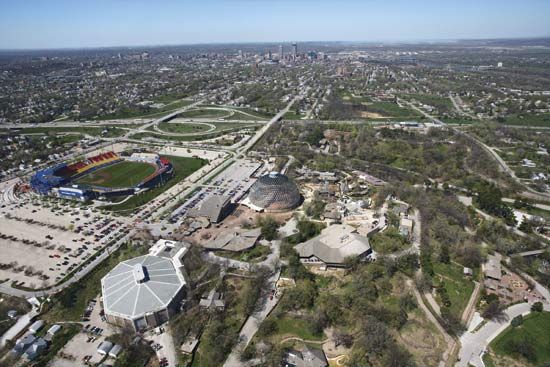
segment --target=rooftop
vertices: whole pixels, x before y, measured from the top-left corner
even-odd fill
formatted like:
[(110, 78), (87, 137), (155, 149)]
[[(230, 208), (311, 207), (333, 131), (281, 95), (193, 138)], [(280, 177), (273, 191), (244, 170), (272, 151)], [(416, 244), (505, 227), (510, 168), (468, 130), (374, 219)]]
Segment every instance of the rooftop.
[(359, 256), (371, 250), (368, 238), (358, 234), (355, 228), (351, 226), (343, 224), (338, 224), (327, 227), (323, 230), (320, 235), (294, 247), (302, 258), (308, 258), (314, 256), (326, 263), (338, 264), (342, 264), (347, 257), (354, 256)]
[(214, 250), (237, 251), (242, 251), (254, 246), (261, 234), (261, 229), (259, 228), (250, 230), (236, 229), (230, 229), (221, 233), (212, 241), (208, 241), (203, 247)]
[(121, 262), (108, 273), (102, 280), (102, 289), (105, 312), (127, 318), (136, 318), (150, 312), (154, 312), (166, 308), (185, 285), (185, 281), (182, 274), (175, 266), (171, 258), (149, 255), (145, 255)]

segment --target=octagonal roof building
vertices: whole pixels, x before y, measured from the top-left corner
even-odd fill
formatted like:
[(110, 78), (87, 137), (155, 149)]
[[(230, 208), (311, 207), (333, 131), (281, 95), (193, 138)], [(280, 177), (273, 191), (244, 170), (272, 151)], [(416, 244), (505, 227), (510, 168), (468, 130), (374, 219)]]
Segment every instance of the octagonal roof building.
[(251, 207), (262, 210), (276, 212), (290, 210), (295, 208), (300, 204), (301, 198), (300, 193), (295, 183), (285, 175), (277, 172), (272, 172), (259, 178), (251, 187), (247, 200)]
[(124, 327), (129, 327), (137, 331), (155, 327), (165, 322), (179, 310), (181, 302), (184, 298), (186, 281), (175, 258), (163, 253), (151, 254), (141, 256), (121, 262), (117, 265), (101, 280), (102, 292), (102, 301), (107, 321), (116, 325)]

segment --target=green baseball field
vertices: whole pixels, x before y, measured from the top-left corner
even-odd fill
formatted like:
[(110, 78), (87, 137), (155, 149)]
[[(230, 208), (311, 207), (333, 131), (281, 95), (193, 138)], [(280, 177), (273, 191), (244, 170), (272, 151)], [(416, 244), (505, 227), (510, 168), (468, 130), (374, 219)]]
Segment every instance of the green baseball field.
[(82, 177), (74, 182), (78, 184), (89, 185), (93, 185), (113, 188), (118, 187), (132, 187), (139, 183), (148, 176), (155, 172), (155, 167), (149, 164), (137, 162), (123, 161), (113, 165), (100, 169)]

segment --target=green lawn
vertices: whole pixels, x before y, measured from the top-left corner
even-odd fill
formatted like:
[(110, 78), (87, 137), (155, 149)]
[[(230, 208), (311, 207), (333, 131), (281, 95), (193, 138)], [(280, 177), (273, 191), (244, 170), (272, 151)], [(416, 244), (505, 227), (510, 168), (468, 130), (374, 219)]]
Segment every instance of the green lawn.
[[(434, 263), (434, 285), (439, 286), (443, 280), (451, 302), (450, 310), (455, 316), (460, 317), (469, 300), (474, 288), (474, 283), (463, 275), (463, 268), (460, 266), (453, 263), (448, 264), (440, 263)], [(439, 302), (439, 296), (435, 299)]]
[(252, 114), (255, 116), (253, 116), (239, 112), (236, 111), (234, 114), (228, 117), (227, 117), (223, 119), (227, 121), (234, 120), (240, 120), (255, 121), (259, 121), (266, 120), (266, 118), (258, 115), (259, 114)]
[(187, 118), (221, 118), (225, 116), (229, 115), (230, 112), (224, 110), (212, 109), (203, 108), (199, 109), (186, 111), (179, 115), (178, 117)]
[(134, 186), (150, 175), (154, 173), (155, 169), (152, 165), (144, 163), (127, 161), (123, 161), (90, 173), (75, 181), (76, 184), (95, 185), (107, 187), (130, 187)]
[(171, 156), (162, 156), (171, 162), (174, 168), (174, 176), (162, 186), (148, 190), (140, 194), (132, 196), (130, 199), (119, 205), (114, 205), (103, 207), (108, 210), (112, 210), (118, 212), (124, 212), (132, 210), (150, 201), (197, 170), (206, 165), (208, 161), (203, 159)]
[(441, 118), (442, 121), (448, 124), (467, 125), (473, 124), (477, 122), (480, 122), (480, 120), (476, 120), (465, 118)]
[(281, 336), (287, 337), (292, 336), (298, 337), (305, 340), (312, 340), (319, 341), (324, 339), (325, 337), (323, 334), (319, 335), (311, 333), (310, 329), (308, 325), (308, 321), (300, 318), (288, 316), (281, 316), (283, 317), (273, 319), (277, 322), (277, 334)]
[(163, 107), (159, 109), (151, 109), (145, 113), (142, 108), (121, 108), (119, 111), (112, 114), (97, 116), (92, 119), (94, 120), (100, 120), (123, 119), (127, 118), (150, 117), (160, 117), (170, 112), (184, 107), (193, 103), (193, 101), (189, 100), (179, 100), (167, 104)]
[(211, 126), (207, 124), (197, 123), (175, 123), (163, 122), (158, 125), (159, 129), (166, 132), (181, 133), (199, 133), (209, 131), (211, 128)]
[(85, 134), (98, 137), (116, 137), (124, 135), (127, 131), (120, 128), (124, 125), (115, 125), (106, 127), (108, 126), (103, 127), (95, 126), (82, 126), (60, 127), (41, 127), (23, 128), (17, 133), (22, 134), (51, 134), (74, 133), (78, 133)]
[(403, 250), (410, 246), (405, 239), (399, 232), (395, 227), (391, 227), (386, 230), (382, 232), (377, 233), (371, 237), (371, 245), (374, 250), (375, 251), (382, 254), (387, 254)]
[(503, 124), (508, 125), (533, 126), (537, 126), (550, 127), (550, 113), (540, 113), (536, 114), (518, 115), (509, 116), (505, 117)]
[(373, 102), (366, 106), (368, 112), (374, 112), (386, 116), (400, 118), (405, 118), (409, 117), (413, 118), (420, 117), (418, 113), (413, 110), (401, 107), (393, 102)]
[(297, 114), (297, 113), (293, 111), (289, 111), (283, 115), (283, 119), (290, 120), (297, 120), (302, 119), (303, 116), (301, 114)]
[(275, 114), (268, 113), (260, 110), (261, 111), (256, 111), (256, 110), (252, 108), (240, 107), (232, 107), (232, 109), (240, 111), (246, 112), (255, 116), (263, 117), (264, 119), (268, 119), (272, 118)]
[(192, 135), (172, 136), (168, 135), (156, 134), (152, 131), (137, 133), (131, 136), (132, 139), (155, 138), (170, 141), (194, 141), (210, 139), (223, 135), (229, 132), (234, 131), (251, 128), (255, 129), (259, 127), (259, 124), (250, 123), (224, 122), (217, 121), (215, 122), (208, 122), (208, 123), (216, 126), (216, 130), (211, 132), (197, 135)]
[(520, 358), (525, 359), (511, 349), (511, 344), (515, 342), (526, 341), (528, 345), (532, 345), (533, 357), (528, 360), (536, 366), (544, 366), (550, 363), (550, 312), (544, 312), (542, 313), (532, 313), (525, 317), (523, 325), (515, 328), (510, 326), (505, 330), (491, 342), (490, 346), (496, 355), (507, 355), (516, 358)]

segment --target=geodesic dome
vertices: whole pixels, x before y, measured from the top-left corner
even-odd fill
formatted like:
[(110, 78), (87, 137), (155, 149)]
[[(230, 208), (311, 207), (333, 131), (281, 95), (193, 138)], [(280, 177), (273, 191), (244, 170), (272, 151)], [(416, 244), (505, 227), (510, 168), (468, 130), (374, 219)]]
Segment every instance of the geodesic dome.
[(292, 209), (299, 205), (300, 201), (300, 194), (296, 184), (286, 176), (277, 172), (272, 172), (259, 178), (252, 186), (248, 197), (251, 203), (266, 210), (287, 210)]

